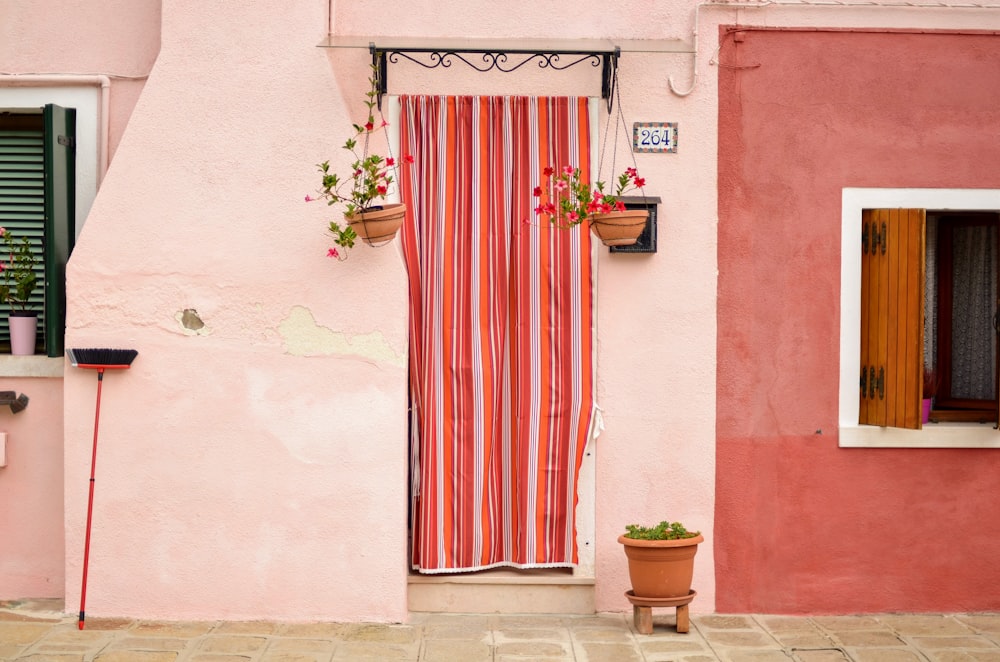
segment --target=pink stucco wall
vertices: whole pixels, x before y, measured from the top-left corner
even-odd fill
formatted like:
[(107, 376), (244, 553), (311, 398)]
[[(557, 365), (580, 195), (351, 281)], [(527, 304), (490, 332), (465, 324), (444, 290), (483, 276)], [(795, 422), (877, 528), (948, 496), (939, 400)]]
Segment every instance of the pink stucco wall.
[[(217, 3), (163, 2), (161, 48), (70, 264), (70, 346), (126, 345), (141, 353), (130, 371), (107, 377), (87, 613), (157, 617), (401, 620), (406, 619), (406, 298), (403, 266), (396, 249), (358, 249), (342, 264), (325, 259), (327, 209), (301, 202), (317, 186), (313, 163), (340, 156), (345, 130), (358, 116), (370, 58), (366, 49), (317, 49), (331, 21), (326, 0), (232, 7)], [(714, 326), (714, 260), (685, 255), (682, 245), (713, 246), (714, 226), (684, 219), (684, 205), (713, 206), (713, 186), (685, 199), (671, 196), (712, 168), (712, 153), (695, 149), (686, 155), (638, 157), (652, 194), (665, 196), (657, 256), (600, 256), (598, 394), (607, 427), (597, 443), (597, 488), (587, 498), (596, 512), (595, 569), (598, 610), (627, 610), (625, 558), (615, 539), (627, 522), (682, 519), (694, 528), (712, 530), (714, 458), (712, 429)], [(525, 1), (508, 5), (427, 2), (381, 11), (377, 33), (443, 38), (461, 35), (551, 37), (552, 11)], [(402, 63), (389, 72), (392, 93), (598, 94), (595, 70), (558, 73), (527, 67), (516, 76), (482, 75), (460, 66), (430, 74)], [(712, 135), (712, 96), (664, 110), (667, 74), (686, 77), (690, 54), (635, 54), (623, 59), (623, 104), (638, 120), (687, 121), (692, 135)], [(562, 29), (573, 36), (682, 37), (690, 28), (690, 12), (678, 8), (653, 14), (672, 31), (665, 35), (640, 14), (615, 13), (609, 24), (596, 6), (561, 16)], [(92, 420), (93, 375), (66, 376), (66, 500), (79, 500)], [(66, 596), (70, 607), (78, 594), (84, 513), (66, 508)], [(371, 35), (371, 3), (332, 3), (337, 34)], [(711, 537), (698, 556), (696, 610), (714, 609)], [(196, 331), (182, 324), (184, 310), (195, 310), (206, 326)], [(687, 287), (667, 290), (656, 284), (683, 279)]]
[(719, 266), (717, 544), (718, 610), (732, 612), (826, 613), (888, 611), (996, 610), (1000, 605), (1000, 514), (993, 500), (1000, 456), (993, 450), (840, 449), (837, 441), (841, 187), (914, 187), (997, 188), (1000, 184), (1000, 77), (997, 72), (1000, 38), (991, 34), (937, 34), (747, 30), (723, 35), (719, 81)]
[[(71, 106), (90, 92), (93, 110), (100, 108), (99, 95), (107, 94), (108, 115), (106, 124), (99, 117), (79, 118), (80, 126), (105, 127), (85, 136), (78, 135), (82, 147), (78, 155), (78, 184), (89, 189), (78, 191), (78, 228), (83, 225), (96, 189), (100, 143), (112, 158), (159, 47), (160, 0), (109, 0), (102, 3), (48, 0), (19, 0), (0, 4), (0, 108), (16, 108), (53, 102)], [(63, 597), (66, 555), (64, 536), (63, 384), (57, 358), (4, 356), (0, 358), (0, 389), (23, 392), (30, 397), (29, 408), (13, 417), (5, 407), (0, 413), (0, 429), (9, 433), (9, 465), (0, 471), (0, 600), (33, 597)], [(70, 508), (80, 508), (78, 494), (72, 498)], [(108, 77), (104, 91), (95, 75)]]
[(28, 407), (15, 415), (7, 406), (0, 408), (0, 431), (7, 433), (6, 466), (0, 469), (0, 600), (28, 597), (62, 597), (64, 580), (63, 526), (62, 395), (61, 380), (54, 378), (22, 378), (0, 378), (0, 390), (14, 390), (29, 397)]

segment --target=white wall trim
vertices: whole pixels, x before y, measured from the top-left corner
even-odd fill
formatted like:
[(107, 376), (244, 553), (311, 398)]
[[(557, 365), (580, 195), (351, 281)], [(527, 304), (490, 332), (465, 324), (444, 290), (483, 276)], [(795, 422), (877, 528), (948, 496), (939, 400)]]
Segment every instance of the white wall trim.
[(1000, 189), (932, 189), (900, 188), (896, 189), (844, 188), (842, 192), (842, 232), (841, 255), (839, 434), (839, 446), (847, 447), (1000, 448), (1000, 432), (991, 425), (967, 424), (928, 424), (922, 431), (859, 425), (858, 369), (860, 358), (861, 216), (863, 209), (886, 208), (921, 208), (931, 210), (1000, 210)]

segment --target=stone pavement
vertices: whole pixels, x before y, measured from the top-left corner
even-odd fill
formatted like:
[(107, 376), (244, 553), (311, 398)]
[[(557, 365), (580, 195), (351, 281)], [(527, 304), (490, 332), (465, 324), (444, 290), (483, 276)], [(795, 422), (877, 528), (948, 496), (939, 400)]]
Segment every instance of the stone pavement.
[(763, 615), (694, 615), (687, 635), (675, 632), (673, 610), (654, 610), (654, 632), (650, 635), (636, 634), (630, 614), (568, 615), (475, 615), (414, 613), (407, 624), (234, 622), (230, 621), (174, 622), (87, 618), (85, 631), (78, 631), (75, 617), (63, 615), (61, 606), (35, 601), (23, 603), (0, 603), (0, 662), (329, 662), (345, 660), (404, 660), (416, 662), (632, 662), (679, 660), (690, 662), (840, 662), (1000, 662), (1000, 614), (871, 615), (795, 617)]

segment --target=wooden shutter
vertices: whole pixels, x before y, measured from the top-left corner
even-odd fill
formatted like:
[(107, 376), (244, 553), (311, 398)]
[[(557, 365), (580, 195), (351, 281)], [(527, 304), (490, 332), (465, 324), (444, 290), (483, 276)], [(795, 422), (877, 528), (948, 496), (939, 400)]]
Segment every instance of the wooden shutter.
[(44, 107), (45, 129), (45, 142), (44, 161), (47, 186), (45, 190), (45, 212), (44, 273), (45, 292), (44, 318), (39, 320), (40, 327), (44, 329), (45, 353), (51, 357), (61, 356), (64, 350), (65, 318), (65, 269), (75, 238), (75, 200), (76, 110), (48, 104)]
[(863, 211), (862, 247), (860, 405), (859, 424), (920, 429), (922, 392), (925, 240), (925, 209), (880, 209)]

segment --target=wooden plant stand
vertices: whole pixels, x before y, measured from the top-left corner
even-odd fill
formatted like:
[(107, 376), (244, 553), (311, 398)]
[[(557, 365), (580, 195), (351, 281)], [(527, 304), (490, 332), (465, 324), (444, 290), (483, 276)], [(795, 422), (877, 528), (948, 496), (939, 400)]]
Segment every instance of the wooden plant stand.
[(633, 606), (633, 617), (635, 628), (639, 634), (652, 634), (653, 630), (652, 617), (652, 608), (667, 608), (672, 607), (676, 608), (676, 628), (679, 633), (685, 633), (689, 631), (690, 623), (688, 606), (696, 595), (696, 591), (691, 590), (687, 596), (676, 598), (643, 598), (635, 596), (631, 589), (624, 593)]

